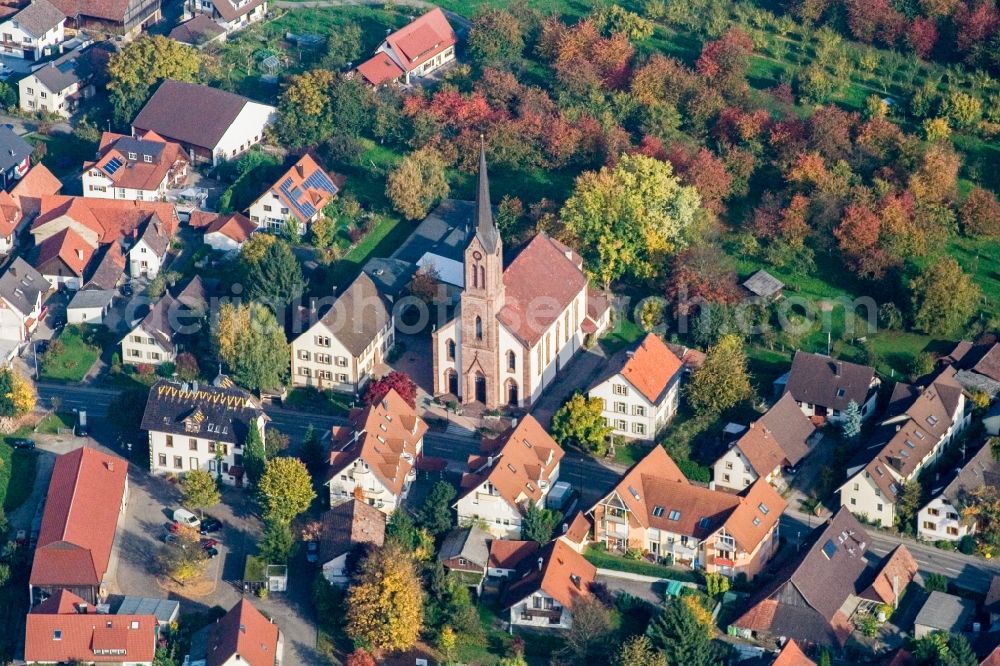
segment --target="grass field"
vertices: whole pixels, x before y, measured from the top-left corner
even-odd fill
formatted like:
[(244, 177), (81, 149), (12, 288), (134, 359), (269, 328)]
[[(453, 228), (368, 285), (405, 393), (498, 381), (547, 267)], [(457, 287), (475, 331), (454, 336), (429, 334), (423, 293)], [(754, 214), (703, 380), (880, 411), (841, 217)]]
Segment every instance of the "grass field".
[(35, 432), (43, 434), (58, 434), (60, 429), (73, 428), (75, 421), (74, 413), (69, 412), (53, 412), (44, 417), (35, 428)]
[(30, 494), (34, 483), (37, 464), (37, 454), (32, 451), (14, 450), (6, 440), (13, 438), (29, 436), (30, 432), (25, 428), (7, 437), (0, 439), (0, 505), (7, 514), (23, 504)]
[(584, 553), (584, 558), (596, 567), (642, 575), (688, 582), (703, 583), (703, 578), (697, 571), (659, 565), (643, 560), (634, 560), (612, 554), (600, 549), (589, 546)]
[(82, 380), (98, 358), (100, 350), (84, 340), (77, 328), (69, 326), (65, 328), (63, 332), (57, 339), (59, 343), (55, 348), (51, 347), (42, 358), (40, 373), (42, 379), (47, 380), (77, 382)]

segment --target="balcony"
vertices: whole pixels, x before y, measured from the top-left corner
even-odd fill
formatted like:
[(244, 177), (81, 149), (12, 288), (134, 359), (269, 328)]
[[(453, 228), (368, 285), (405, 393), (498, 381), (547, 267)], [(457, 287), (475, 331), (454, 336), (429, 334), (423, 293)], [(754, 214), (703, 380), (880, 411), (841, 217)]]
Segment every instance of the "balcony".
[(562, 608), (546, 609), (524, 608), (521, 613), (521, 619), (525, 621), (533, 621), (537, 619), (545, 619), (553, 624), (557, 624), (561, 621), (562, 615)]

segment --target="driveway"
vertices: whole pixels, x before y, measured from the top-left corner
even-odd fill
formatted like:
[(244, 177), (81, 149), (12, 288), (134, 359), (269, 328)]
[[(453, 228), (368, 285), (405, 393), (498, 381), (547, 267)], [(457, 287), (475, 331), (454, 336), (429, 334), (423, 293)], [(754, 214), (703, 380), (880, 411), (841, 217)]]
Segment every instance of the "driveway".
[(532, 414), (546, 429), (553, 415), (576, 390), (586, 391), (604, 367), (606, 362), (606, 356), (601, 346), (597, 344), (590, 349), (581, 349), (557, 375), (555, 379), (547, 386), (531, 411)]

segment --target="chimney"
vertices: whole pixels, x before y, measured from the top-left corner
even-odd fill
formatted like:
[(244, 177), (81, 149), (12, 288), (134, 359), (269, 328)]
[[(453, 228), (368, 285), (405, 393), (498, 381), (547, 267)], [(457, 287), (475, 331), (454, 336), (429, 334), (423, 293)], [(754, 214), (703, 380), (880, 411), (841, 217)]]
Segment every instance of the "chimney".
[(192, 381), (192, 391), (196, 393), (197, 393), (199, 389), (199, 385), (197, 380)]
[(843, 363), (837, 360), (836, 365), (835, 372), (835, 376), (840, 377), (842, 376)]
[(77, 248), (76, 250), (77, 258), (81, 260), (84, 258), (84, 254), (82, 249), (81, 248)]
[(544, 561), (543, 557), (539, 557), (538, 556), (537, 561), (538, 570), (541, 571), (543, 567)]
[(304, 166), (300, 161), (298, 164), (297, 162), (296, 167), (295, 167), (299, 177), (301, 178), (305, 178)]
[(315, 313), (316, 311), (316, 297), (311, 297), (309, 303), (309, 308), (311, 313)]
[(109, 459), (106, 463), (106, 466), (109, 471), (114, 471), (114, 461)]
[(576, 574), (571, 574), (570, 578), (572, 582), (577, 589), (582, 589), (582, 581), (580, 576)]
[(89, 606), (87, 602), (82, 602), (78, 604), (78, 612), (81, 614), (87, 614)]

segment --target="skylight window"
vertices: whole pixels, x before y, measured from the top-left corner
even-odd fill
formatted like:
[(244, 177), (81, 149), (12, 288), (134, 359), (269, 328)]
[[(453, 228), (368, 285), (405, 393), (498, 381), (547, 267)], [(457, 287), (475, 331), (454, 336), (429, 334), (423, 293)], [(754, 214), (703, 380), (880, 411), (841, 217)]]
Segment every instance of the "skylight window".
[(640, 495), (637, 490), (633, 487), (629, 485), (628, 490), (633, 497), (637, 500), (641, 499), (640, 498)]
[(759, 504), (758, 508), (762, 514), (766, 515), (769, 513), (769, 509), (763, 502)]
[(704, 529), (709, 527), (710, 523), (710, 519), (707, 517), (703, 517), (699, 520), (698, 524), (700, 528)]
[(61, 640), (62, 636), (62, 631), (60, 630), (54, 630), (53, 635), (53, 640)]
[(822, 550), (827, 559), (832, 559), (837, 551), (837, 546), (832, 540), (828, 539), (823, 546)]
[(754, 526), (758, 526), (761, 524), (761, 520), (760, 517), (754, 517), (752, 522)]
[(681, 515), (680, 511), (676, 510), (671, 510), (668, 515), (668, 519), (672, 521), (678, 521)]
[(914, 431), (915, 436), (919, 439), (922, 440), (925, 438), (925, 434), (920, 430), (919, 429)]
[(836, 394), (837, 397), (844, 397), (845, 395), (845, 389), (843, 388), (838, 388)]
[(934, 426), (938, 423), (938, 419), (936, 416), (932, 415), (928, 415), (926, 419), (928, 423), (932, 426)]
[(909, 452), (904, 449), (900, 451), (901, 456), (905, 458), (909, 458)]
[(915, 445), (911, 440), (907, 439), (906, 439), (904, 443), (911, 449), (915, 449)]
[(664, 507), (658, 505), (653, 508), (652, 515), (655, 517), (662, 517), (662, 516), (664, 512)]

